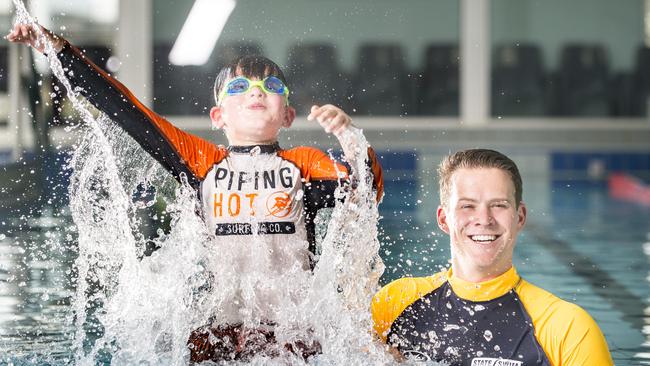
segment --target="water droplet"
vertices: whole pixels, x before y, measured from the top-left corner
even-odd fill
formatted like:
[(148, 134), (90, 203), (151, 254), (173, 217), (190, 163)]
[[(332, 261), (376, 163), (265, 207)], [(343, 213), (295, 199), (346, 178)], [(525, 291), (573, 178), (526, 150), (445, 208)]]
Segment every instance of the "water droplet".
[(493, 338), (493, 335), (491, 331), (489, 330), (485, 330), (483, 336), (486, 340), (486, 341), (490, 342)]
[(444, 328), (443, 326), (443, 331), (447, 332), (453, 330), (459, 330), (460, 328), (460, 326), (455, 324), (445, 324)]

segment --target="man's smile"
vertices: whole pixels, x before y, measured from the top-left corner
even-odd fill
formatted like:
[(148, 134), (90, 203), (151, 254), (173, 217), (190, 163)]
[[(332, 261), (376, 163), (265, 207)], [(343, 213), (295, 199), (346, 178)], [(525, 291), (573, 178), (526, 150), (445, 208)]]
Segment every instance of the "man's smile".
[(474, 235), (468, 235), (469, 238), (473, 241), (480, 244), (488, 244), (493, 242), (498, 239), (501, 235), (493, 234), (478, 234)]

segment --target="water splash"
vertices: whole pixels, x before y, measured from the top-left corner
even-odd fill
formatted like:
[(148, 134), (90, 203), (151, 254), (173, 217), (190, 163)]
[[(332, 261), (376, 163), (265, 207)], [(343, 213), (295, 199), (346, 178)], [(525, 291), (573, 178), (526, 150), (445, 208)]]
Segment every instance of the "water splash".
[[(296, 339), (314, 338), (321, 343), (323, 353), (309, 360), (314, 364), (384, 364), (393, 360), (372, 338), (369, 303), (384, 267), (378, 254), (377, 227), (378, 216), (371, 176), (365, 163), (367, 156), (367, 142), (360, 131), (347, 133), (343, 140), (357, 156), (352, 162), (354, 190), (338, 189), (337, 197), (346, 199), (338, 203), (331, 214), (319, 261), (312, 274), (298, 266), (278, 268), (262, 236), (254, 236), (250, 239), (221, 241), (210, 236), (204, 223), (198, 215), (195, 193), (187, 184), (175, 185), (168, 174), (106, 116), (95, 118), (69, 82), (52, 46), (40, 34), (50, 66), (55, 76), (61, 81), (74, 108), (85, 123), (75, 130), (82, 136), (69, 163), (73, 171), (70, 189), (70, 207), (79, 237), (76, 271), (76, 290), (70, 319), (75, 329), (73, 348), (77, 365), (112, 361), (118, 364), (186, 364), (188, 357), (187, 339), (192, 330), (209, 323), (214, 318), (222, 320), (234, 317), (251, 327), (270, 320), (276, 324), (276, 337), (281, 344)], [(141, 185), (157, 187), (159, 200), (166, 202), (166, 213), (172, 217), (171, 228), (167, 233), (160, 232), (153, 242), (159, 249), (149, 256), (143, 256), (147, 242), (141, 228), (139, 216), (144, 206), (133, 196)], [(301, 362), (292, 354), (287, 352), (272, 360), (262, 355), (252, 359), (253, 364)], [(13, 0), (17, 10), (17, 22), (36, 24), (19, 0)], [(242, 252), (242, 245), (250, 249)]]

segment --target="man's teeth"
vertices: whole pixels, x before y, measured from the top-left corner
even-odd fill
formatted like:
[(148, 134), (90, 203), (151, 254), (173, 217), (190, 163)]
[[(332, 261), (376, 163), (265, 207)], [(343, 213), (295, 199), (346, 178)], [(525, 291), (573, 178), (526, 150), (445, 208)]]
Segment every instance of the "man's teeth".
[(497, 236), (495, 235), (473, 235), (469, 237), (474, 241), (481, 242), (490, 242), (496, 240)]

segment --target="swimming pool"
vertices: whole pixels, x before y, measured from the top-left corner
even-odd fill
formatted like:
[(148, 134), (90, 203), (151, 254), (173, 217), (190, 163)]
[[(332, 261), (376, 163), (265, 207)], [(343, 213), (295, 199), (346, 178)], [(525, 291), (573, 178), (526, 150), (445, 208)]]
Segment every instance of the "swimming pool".
[[(650, 208), (609, 198), (605, 185), (588, 181), (550, 181), (545, 184), (525, 184), (524, 200), (529, 197), (529, 221), (515, 251), (515, 263), (523, 277), (529, 281), (585, 308), (596, 320), (604, 332), (617, 365), (650, 364), (650, 346), (647, 326), (650, 262)], [(0, 223), (0, 364), (69, 364), (72, 327), (66, 322), (74, 290), (72, 265), (77, 254), (75, 250), (76, 229), (63, 206), (60, 214), (45, 213), (40, 219), (28, 214), (3, 214)], [(388, 170), (387, 195), (381, 207), (381, 254), (387, 266), (381, 283), (406, 275), (420, 276), (436, 272), (446, 265), (449, 257), (448, 240), (436, 226), (432, 215), (430, 220), (417, 208), (428, 200), (436, 200), (434, 195), (422, 195), (419, 182), (409, 174), (390, 174), (390, 163), (384, 165)]]

